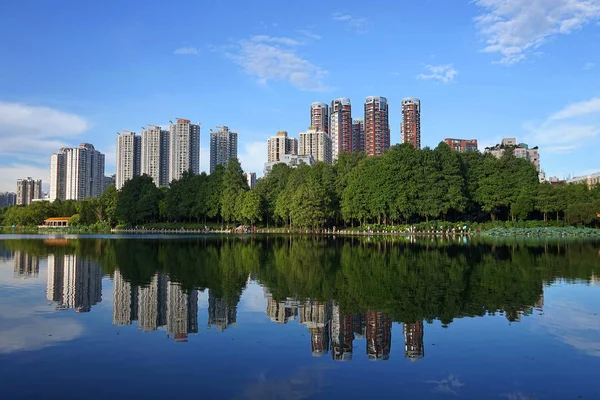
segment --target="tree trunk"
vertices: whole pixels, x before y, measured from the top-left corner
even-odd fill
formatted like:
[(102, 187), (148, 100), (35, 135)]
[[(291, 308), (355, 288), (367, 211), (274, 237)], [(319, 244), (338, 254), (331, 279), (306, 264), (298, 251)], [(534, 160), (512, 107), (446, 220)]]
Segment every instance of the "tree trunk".
[(490, 213), (491, 221), (492, 223), (495, 222), (495, 216), (493, 211), (491, 212)]
[(429, 218), (430, 217), (426, 216), (426, 223), (429, 223)]

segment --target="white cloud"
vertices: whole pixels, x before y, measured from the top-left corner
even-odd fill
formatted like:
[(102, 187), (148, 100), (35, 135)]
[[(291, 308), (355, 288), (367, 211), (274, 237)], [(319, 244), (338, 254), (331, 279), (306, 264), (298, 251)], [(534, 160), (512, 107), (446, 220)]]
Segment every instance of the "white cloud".
[(425, 383), (433, 384), (435, 385), (431, 392), (437, 393), (448, 394), (454, 395), (458, 397), (460, 388), (465, 385), (460, 381), (458, 377), (451, 374), (448, 377), (438, 381), (434, 380), (425, 381)]
[(524, 129), (526, 132), (526, 140), (530, 143), (544, 148), (544, 151), (551, 153), (569, 153), (589, 143), (600, 134), (600, 98), (594, 98), (589, 100), (571, 104), (552, 114), (545, 120), (541, 122), (529, 122), (524, 125)]
[(446, 65), (436, 65), (438, 66), (430, 65), (426, 65), (425, 68), (430, 72), (426, 74), (422, 73), (418, 74), (416, 78), (424, 80), (436, 80), (446, 84), (453, 82), (458, 72), (457, 70), (453, 68), (452, 64), (448, 64)]
[(256, 42), (273, 43), (285, 45), (290, 46), (297, 46), (303, 44), (295, 39), (284, 37), (273, 37), (266, 35), (256, 35), (251, 37), (251, 40)]
[(76, 136), (90, 128), (89, 123), (82, 117), (57, 110), (47, 107), (33, 106), (17, 103), (0, 102), (0, 137), (12, 136), (17, 135), (22, 137), (24, 133), (40, 138), (72, 136)]
[(366, 18), (359, 17), (355, 17), (349, 14), (340, 12), (336, 12), (331, 15), (333, 20), (342, 22), (347, 24), (348, 27), (352, 29), (358, 33), (366, 33), (367, 31), (366, 26), (367, 22), (368, 22)]
[(47, 183), (48, 185), (50, 173), (50, 159), (48, 154), (47, 162), (48, 160), (48, 165), (44, 167), (41, 167), (29, 164), (16, 163), (5, 165), (0, 165), (0, 192), (8, 191), (11, 192), (16, 192), (17, 186), (17, 179), (28, 177), (31, 177), (35, 179), (41, 179), (45, 188)]
[(297, 32), (306, 37), (313, 40), (321, 40), (322, 38), (322, 36), (311, 31), (307, 29), (299, 29), (301, 30), (297, 30)]
[(244, 151), (239, 154), (239, 159), (242, 167), (245, 172), (256, 172), (257, 176), (261, 176), (264, 168), (264, 164), (267, 160), (267, 141), (262, 141), (260, 142), (252, 142), (244, 144)]
[(475, 23), (480, 34), (486, 41), (486, 47), (482, 50), (489, 53), (499, 53), (502, 57), (500, 62), (508, 65), (517, 63), (523, 60), (551, 38), (558, 35), (567, 35), (600, 18), (600, 0), (474, 0), (474, 3), (482, 9), (482, 13), (475, 18)]
[(264, 35), (252, 36), (249, 40), (242, 40), (229, 51), (224, 54), (241, 66), (248, 75), (257, 77), (259, 83), (265, 84), (269, 81), (286, 81), (302, 91), (326, 91), (330, 89), (323, 82), (327, 73), (324, 69), (299, 56), (293, 48), (301, 43), (293, 39), (280, 37), (271, 37)]
[[(89, 122), (81, 116), (42, 106), (34, 106), (18, 103), (0, 102), (0, 162), (0, 190), (7, 190), (14, 191), (16, 187), (16, 179), (29, 176), (48, 182), (50, 155), (62, 147), (75, 145), (75, 138), (90, 128)], [(5, 161), (7, 157), (14, 158), (10, 163)]]
[(595, 67), (595, 63), (591, 62), (587, 62), (589, 63), (583, 64), (585, 65), (581, 68), (585, 71), (593, 69)]
[(581, 302), (571, 301), (565, 301), (554, 304), (550, 307), (546, 307), (544, 318), (538, 321), (538, 325), (546, 330), (560, 340), (578, 350), (591, 356), (600, 357), (600, 320), (594, 315), (592, 311), (581, 306)]
[(573, 118), (591, 114), (600, 114), (600, 97), (596, 97), (589, 100), (571, 104), (564, 108), (558, 112), (550, 116), (549, 120), (561, 120)]
[(264, 313), (266, 309), (267, 305), (267, 300), (264, 295), (264, 290), (262, 286), (255, 282), (250, 282), (245, 289), (242, 294), (240, 302), (238, 309), (245, 312), (257, 312)]
[(199, 53), (199, 51), (197, 48), (189, 46), (185, 46), (174, 50), (173, 54), (176, 55), (196, 55), (196, 57)]

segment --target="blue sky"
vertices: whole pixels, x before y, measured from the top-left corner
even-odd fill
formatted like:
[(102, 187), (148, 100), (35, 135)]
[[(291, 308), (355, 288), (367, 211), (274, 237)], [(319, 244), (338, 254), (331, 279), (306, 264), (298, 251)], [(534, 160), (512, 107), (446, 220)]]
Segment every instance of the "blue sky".
[(239, 155), (244, 169), (261, 173), (266, 157), (266, 139), (282, 128), (294, 136), (309, 125), (309, 104), (314, 101), (329, 102), (336, 97), (351, 97), (354, 117), (361, 117), (365, 96), (380, 95), (389, 98), (392, 144), (400, 141), (400, 99), (412, 96), (422, 99), (422, 145), (435, 146), (446, 137), (477, 138), (481, 148), (509, 136), (540, 147), (542, 168), (550, 175), (584, 174), (600, 170), (599, 152), (600, 106), (600, 0), (461, 0), (385, 1), (369, 7), (365, 1), (327, 2), (236, 1), (230, 2), (150, 1), (58, 2), (24, 0), (0, 4), (0, 191), (16, 189), (16, 179), (28, 175), (48, 181), (50, 153), (88, 141), (107, 154), (107, 173), (114, 172), (115, 133), (122, 129), (138, 131), (147, 124), (166, 125), (175, 118), (182, 117), (201, 122), (202, 168), (208, 170), (209, 129), (224, 124), (239, 132)]

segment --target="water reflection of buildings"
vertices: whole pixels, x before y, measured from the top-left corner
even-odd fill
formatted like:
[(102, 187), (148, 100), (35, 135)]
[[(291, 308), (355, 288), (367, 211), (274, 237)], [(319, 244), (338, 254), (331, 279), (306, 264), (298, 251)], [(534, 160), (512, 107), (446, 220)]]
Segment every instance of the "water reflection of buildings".
[(66, 309), (71, 308), (78, 312), (89, 312), (92, 306), (102, 301), (102, 271), (96, 263), (73, 254), (68, 255), (48, 255), (48, 262), (47, 287), (47, 299), (57, 303), (57, 309)]
[(167, 293), (167, 336), (172, 335), (175, 341), (186, 342), (189, 333), (198, 333), (198, 291), (194, 289), (185, 292), (178, 283), (169, 282)]
[(403, 332), (405, 343), (405, 347), (404, 354), (406, 358), (412, 361), (418, 361), (424, 357), (424, 326), (423, 321), (418, 321), (414, 323), (403, 323)]
[(9, 261), (13, 259), (14, 253), (10, 250), (9, 249), (4, 247), (0, 247), (0, 261)]
[(173, 282), (169, 282), (165, 274), (156, 274), (147, 286), (139, 287), (133, 285), (122, 277), (118, 269), (114, 274), (113, 283), (114, 288), (113, 303), (113, 324), (118, 326), (123, 325), (129, 325), (137, 320), (139, 329), (145, 332), (154, 331), (162, 327), (166, 327), (167, 337), (172, 337), (177, 341), (187, 341), (188, 334), (198, 332), (198, 290), (190, 290), (186, 292), (181, 286)]
[(14, 254), (14, 278), (28, 278), (37, 277), (39, 274), (39, 258), (31, 254), (20, 250), (16, 250)]
[(233, 324), (235, 328), (237, 313), (237, 305), (230, 306), (226, 299), (213, 296), (210, 290), (209, 292), (208, 319), (208, 329), (214, 326), (219, 330), (223, 331)]
[(367, 341), (367, 352), (369, 360), (388, 360), (389, 358), (391, 346), (391, 336), (392, 320), (384, 313), (370, 311), (366, 313), (367, 325), (367, 333), (366, 337)]
[[(266, 291), (267, 303), (266, 313), (272, 321), (283, 324), (298, 317), (300, 323), (309, 329), (311, 341), (311, 349), (313, 356), (319, 357), (331, 351), (332, 360), (347, 361), (352, 360), (353, 354), (354, 340), (366, 339), (366, 354), (370, 360), (389, 360), (391, 346), (392, 320), (384, 313), (371, 311), (364, 314), (344, 314), (337, 302), (308, 300), (302, 302), (288, 298), (284, 301), (277, 301)], [(421, 348), (423, 347), (421, 334)]]
[(329, 323), (331, 319), (332, 307), (332, 302), (323, 302), (308, 300), (307, 301), (299, 305), (299, 322), (308, 328), (311, 336), (311, 348), (313, 356), (318, 357), (328, 353), (329, 348)]

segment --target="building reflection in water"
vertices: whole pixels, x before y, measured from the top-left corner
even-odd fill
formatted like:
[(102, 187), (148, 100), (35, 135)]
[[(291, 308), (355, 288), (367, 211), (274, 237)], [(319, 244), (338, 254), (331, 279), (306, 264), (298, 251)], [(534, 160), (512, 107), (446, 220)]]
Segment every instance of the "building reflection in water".
[(47, 299), (56, 303), (56, 309), (73, 309), (77, 312), (89, 312), (92, 306), (102, 301), (102, 270), (96, 263), (73, 254), (67, 255), (48, 255), (48, 262), (47, 285)]
[(179, 284), (169, 281), (165, 274), (156, 274), (147, 286), (139, 287), (132, 285), (122, 277), (120, 272), (116, 269), (113, 280), (114, 291), (113, 300), (113, 324), (118, 326), (123, 325), (129, 325), (136, 321), (138, 322), (138, 329), (146, 332), (155, 331), (160, 328), (166, 327), (167, 337), (173, 337), (175, 341), (186, 342), (189, 334), (198, 332), (198, 290), (185, 291)]
[(17, 249), (14, 253), (14, 278), (36, 278), (39, 274), (39, 258), (31, 254)]
[(388, 360), (389, 358), (391, 346), (391, 335), (392, 321), (385, 313), (370, 311), (366, 313), (367, 326), (366, 330), (367, 348), (367, 353), (369, 360)]
[(218, 330), (223, 331), (232, 325), (235, 327), (237, 315), (237, 305), (230, 306), (224, 298), (215, 297), (209, 289), (208, 320), (208, 329), (214, 326)]
[[(332, 359), (338, 361), (351, 361), (353, 356), (354, 340), (366, 339), (366, 353), (369, 360), (388, 360), (390, 355), (392, 331), (392, 321), (385, 313), (372, 311), (362, 314), (344, 314), (338, 304), (333, 301), (317, 301), (309, 299), (303, 302), (288, 298), (284, 301), (277, 302), (265, 288), (265, 296), (267, 300), (266, 314), (274, 322), (285, 324), (299, 316), (299, 322), (309, 329), (311, 341), (311, 349), (313, 356), (319, 357), (331, 351)], [(423, 347), (421, 334), (421, 348)]]
[(424, 326), (423, 321), (418, 321), (414, 323), (403, 323), (403, 332), (405, 344), (404, 353), (404, 357), (412, 361), (418, 361), (424, 357)]

